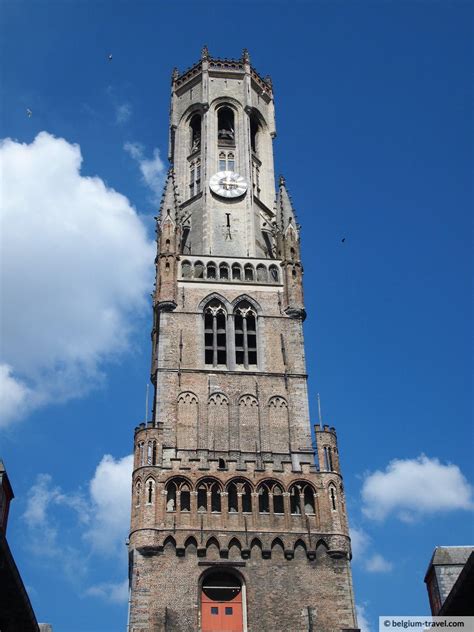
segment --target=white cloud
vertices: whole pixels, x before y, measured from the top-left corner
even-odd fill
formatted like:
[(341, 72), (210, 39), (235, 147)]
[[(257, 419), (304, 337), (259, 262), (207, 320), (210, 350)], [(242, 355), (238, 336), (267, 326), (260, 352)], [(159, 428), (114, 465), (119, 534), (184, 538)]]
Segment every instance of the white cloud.
[(122, 582), (115, 583), (113, 582), (106, 582), (92, 586), (86, 590), (85, 594), (89, 596), (95, 596), (112, 603), (126, 603), (128, 600), (128, 580), (126, 579)]
[(386, 573), (391, 571), (393, 567), (392, 563), (384, 559), (383, 556), (379, 554), (375, 554), (368, 558), (365, 563), (365, 567), (368, 572), (377, 573)]
[(120, 125), (124, 124), (130, 119), (132, 112), (132, 108), (130, 104), (126, 102), (115, 105), (115, 111), (116, 123)]
[[(80, 585), (85, 583), (100, 556), (103, 560), (112, 557), (115, 565), (126, 561), (125, 539), (128, 534), (130, 519), (130, 497), (133, 456), (127, 456), (117, 460), (106, 454), (98, 465), (86, 492), (79, 490), (66, 492), (56, 485), (49, 474), (40, 474), (29, 491), (23, 520), (27, 529), (24, 546), (43, 562), (54, 564), (55, 570), (61, 570), (66, 578), (78, 587), (79, 592), (84, 592)], [(127, 591), (126, 582), (105, 582), (88, 588), (84, 594), (101, 597), (116, 603), (126, 600)]]
[(362, 528), (351, 527), (350, 530), (351, 544), (353, 559), (359, 561), (369, 546), (370, 542), (370, 537)]
[(103, 362), (129, 349), (132, 315), (146, 306), (146, 296), (152, 284), (154, 246), (147, 238), (144, 226), (126, 197), (107, 187), (100, 178), (80, 176), (82, 159), (80, 147), (42, 131), (30, 145), (8, 139), (0, 143), (0, 161), (2, 176), (2, 257), (0, 266), (2, 295), (2, 349), (0, 378), (3, 384), (0, 416), (4, 425), (18, 419), (26, 412), (52, 401), (59, 402), (82, 395), (98, 385), (103, 377)]
[(28, 536), (25, 541), (29, 551), (35, 555), (52, 562), (55, 567), (61, 567), (65, 576), (71, 581), (75, 583), (87, 573), (87, 561), (77, 546), (69, 544), (67, 536), (68, 530), (65, 523), (60, 525), (56, 511), (58, 506), (68, 507), (73, 510), (75, 520), (80, 524), (88, 521), (87, 507), (84, 499), (77, 493), (68, 495), (63, 494), (60, 488), (54, 485), (51, 476), (47, 474), (40, 474), (28, 493), (26, 510), (23, 515), (28, 531)]
[(370, 626), (367, 617), (364, 605), (356, 605), (357, 620), (358, 626), (361, 632), (370, 632)]
[(2, 413), (0, 416), (0, 427), (5, 426), (13, 419), (23, 417), (29, 410), (32, 403), (32, 394), (29, 388), (22, 382), (13, 376), (11, 367), (4, 364), (0, 364), (0, 410)]
[(352, 553), (354, 562), (360, 565), (365, 571), (373, 573), (388, 572), (392, 570), (392, 564), (383, 558), (383, 556), (377, 553), (373, 553), (369, 554), (372, 547), (372, 539), (366, 531), (358, 527), (351, 527), (350, 532)]
[(156, 204), (161, 198), (162, 191), (165, 177), (165, 165), (161, 158), (159, 149), (155, 148), (153, 151), (153, 157), (150, 159), (145, 158), (143, 145), (136, 142), (128, 142), (124, 144), (124, 150), (138, 163), (144, 183), (149, 187), (153, 194), (153, 200)]
[(384, 472), (378, 471), (366, 475), (362, 488), (363, 512), (369, 518), (380, 521), (393, 512), (400, 520), (407, 522), (413, 521), (426, 514), (461, 509), (467, 510), (473, 508), (472, 489), (456, 464), (443, 464), (436, 458), (430, 458), (422, 455), (415, 459), (396, 459), (391, 461)]
[(111, 455), (105, 455), (97, 467), (94, 476), (89, 485), (92, 508), (91, 513), (92, 517), (91, 524), (85, 535), (86, 540), (90, 542), (93, 549), (104, 554), (123, 553), (125, 540), (128, 534), (130, 518), (131, 479), (133, 463), (133, 456), (131, 455), (115, 460)]

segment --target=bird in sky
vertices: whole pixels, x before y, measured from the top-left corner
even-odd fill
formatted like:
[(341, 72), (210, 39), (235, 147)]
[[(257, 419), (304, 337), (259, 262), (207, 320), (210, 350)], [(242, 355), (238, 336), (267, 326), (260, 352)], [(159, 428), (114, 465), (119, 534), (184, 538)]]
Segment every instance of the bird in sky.
[(341, 243), (345, 243), (346, 238), (344, 236), (341, 240)]
[(111, 61), (112, 61), (113, 57), (113, 55), (111, 54), (108, 55), (108, 60)]
[(31, 118), (31, 117), (33, 113), (31, 109), (27, 108), (26, 111), (28, 117)]

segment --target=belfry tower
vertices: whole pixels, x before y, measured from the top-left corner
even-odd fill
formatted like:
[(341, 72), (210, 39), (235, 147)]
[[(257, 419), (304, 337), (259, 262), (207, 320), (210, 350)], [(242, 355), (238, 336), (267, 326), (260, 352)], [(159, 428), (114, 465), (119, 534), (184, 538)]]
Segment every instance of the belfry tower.
[(272, 144), (275, 134), (272, 80), (260, 76), (252, 67), (246, 50), (240, 60), (216, 59), (204, 48), (199, 62), (184, 73), (172, 73), (169, 151), (170, 167), (158, 219), (151, 376), (155, 391), (152, 420), (136, 427), (129, 560), (130, 594), (129, 632), (333, 632), (356, 628), (350, 564), (351, 551), (335, 429), (316, 425), (316, 449), (311, 438), (302, 326), (304, 317), (299, 229), (283, 177), (275, 188)]

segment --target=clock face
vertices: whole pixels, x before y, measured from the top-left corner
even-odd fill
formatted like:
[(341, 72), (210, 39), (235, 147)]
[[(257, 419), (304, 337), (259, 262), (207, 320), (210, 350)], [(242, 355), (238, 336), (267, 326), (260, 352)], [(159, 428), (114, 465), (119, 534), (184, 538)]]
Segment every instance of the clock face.
[(244, 195), (247, 189), (247, 184), (242, 176), (232, 171), (219, 171), (210, 178), (209, 184), (212, 191), (220, 197), (229, 198), (235, 198)]

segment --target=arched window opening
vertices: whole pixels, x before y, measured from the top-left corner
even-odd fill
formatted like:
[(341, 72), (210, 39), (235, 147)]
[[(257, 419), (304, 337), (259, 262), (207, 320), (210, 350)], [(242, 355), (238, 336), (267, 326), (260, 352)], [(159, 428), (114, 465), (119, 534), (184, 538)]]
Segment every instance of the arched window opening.
[(215, 481), (211, 480), (204, 480), (199, 484), (198, 491), (198, 511), (208, 511), (209, 507), (212, 513), (221, 513), (221, 497), (219, 484)]
[(238, 501), (237, 488), (235, 483), (231, 483), (228, 488), (228, 513), (234, 513), (238, 512)]
[(136, 501), (136, 505), (137, 507), (140, 506), (141, 496), (141, 481), (137, 481), (135, 488)]
[(254, 153), (258, 155), (258, 136), (260, 127), (257, 115), (253, 111), (250, 116), (250, 124), (251, 144), (251, 148)]
[(226, 318), (226, 313), (224, 308), (219, 301), (213, 300), (206, 306), (204, 315), (205, 323), (205, 364), (215, 366), (227, 364)]
[(290, 509), (292, 514), (297, 515), (302, 515), (304, 506), (304, 513), (307, 515), (311, 515), (315, 513), (314, 495), (314, 490), (310, 485), (302, 483), (294, 484), (290, 491)]
[(333, 486), (331, 486), (329, 490), (329, 492), (331, 503), (332, 510), (336, 510), (337, 509), (336, 502), (336, 494), (335, 490)]
[(270, 278), (272, 282), (278, 283), (279, 281), (279, 274), (278, 269), (275, 265), (271, 265), (273, 266), (270, 266)]
[(169, 512), (174, 512), (176, 509), (176, 487), (174, 483), (173, 483), (168, 486), (167, 490), (167, 494), (166, 511)]
[(198, 194), (201, 190), (201, 167), (200, 160), (196, 159), (190, 163), (190, 180), (189, 184), (190, 192), (190, 198)]
[(278, 483), (270, 481), (261, 485), (258, 492), (259, 496), (259, 509), (260, 513), (268, 513), (272, 512), (276, 514), (284, 514), (283, 488)]
[(189, 512), (190, 510), (190, 490), (188, 485), (187, 484), (183, 484), (180, 491), (180, 510), (183, 512)]
[(221, 470), (225, 470), (226, 468), (226, 463), (224, 459), (223, 458), (219, 458), (218, 461), (218, 469)]
[(224, 106), (218, 109), (218, 139), (219, 145), (235, 145), (235, 136), (234, 113), (232, 109), (227, 106)]
[(206, 275), (207, 279), (214, 280), (217, 278), (216, 268), (215, 264), (211, 262), (207, 264), (207, 266)]
[(330, 471), (329, 449), (328, 447), (324, 447), (323, 449), (324, 459), (324, 463), (325, 469), (326, 471)]
[(290, 506), (291, 514), (298, 515), (302, 514), (301, 513), (300, 487), (295, 485), (292, 488), (290, 492)]
[(229, 513), (241, 512), (248, 513), (252, 513), (252, 500), (251, 487), (249, 483), (242, 480), (232, 481), (227, 488), (228, 494), (228, 507)]
[(153, 457), (153, 443), (150, 441), (149, 440), (147, 447), (147, 465), (152, 465)]
[(315, 514), (315, 505), (314, 492), (312, 488), (307, 484), (304, 489), (304, 506), (305, 514), (307, 515), (311, 514)]
[(233, 264), (232, 267), (232, 279), (235, 280), (241, 280), (242, 276), (242, 270), (240, 265), (238, 264)]
[(139, 447), (139, 466), (144, 466), (145, 462), (145, 446), (144, 442), (140, 442)]
[(272, 234), (268, 231), (264, 230), (262, 233), (265, 245), (266, 255), (267, 253), (268, 258), (275, 259), (275, 249)]
[(269, 491), (267, 486), (263, 485), (259, 490), (259, 513), (269, 513), (270, 510), (269, 505)]
[(292, 271), (292, 275), (293, 279), (296, 279), (297, 275), (296, 269), (293, 267)]
[(197, 501), (198, 507), (198, 511), (201, 512), (206, 512), (207, 510), (207, 489), (205, 485), (200, 485), (198, 488)]
[(152, 504), (153, 500), (154, 485), (152, 480), (149, 480), (147, 484), (147, 504)]
[(229, 268), (227, 264), (225, 263), (221, 263), (219, 267), (219, 276), (221, 280), (229, 280)]
[(201, 118), (200, 114), (194, 114), (190, 121), (190, 137), (191, 143), (190, 150), (191, 154), (200, 149), (201, 141)]
[(185, 253), (190, 254), (191, 252), (191, 246), (190, 242), (188, 245), (188, 241), (190, 234), (190, 226), (185, 226), (182, 230), (182, 235), (180, 249), (181, 253)]
[(190, 488), (187, 482), (183, 479), (179, 478), (175, 478), (168, 482), (166, 489), (166, 512), (175, 512), (179, 506), (180, 511), (189, 512), (190, 510)]
[(234, 313), (235, 331), (235, 340), (236, 364), (246, 368), (257, 365), (257, 347), (256, 324), (256, 314), (254, 310), (248, 302), (244, 301), (237, 306)]
[(273, 488), (273, 509), (274, 513), (279, 514), (283, 514), (284, 510), (283, 491), (279, 485), (275, 485)]
[(295, 260), (295, 250), (292, 246), (290, 249), (290, 254), (292, 262), (293, 261)]
[(331, 447), (328, 447), (327, 450), (328, 450), (328, 454), (329, 470), (332, 471), (333, 471), (333, 464), (332, 455), (332, 451)]
[(257, 265), (257, 281), (260, 282), (267, 282), (268, 278), (267, 271), (266, 267), (262, 264)]
[(191, 264), (189, 261), (183, 261), (182, 264), (181, 268), (182, 272), (182, 277), (185, 278), (191, 278), (192, 273), (192, 269)]
[(204, 266), (202, 262), (198, 261), (194, 263), (194, 278), (198, 279), (202, 279), (204, 276)]
[(254, 279), (254, 271), (253, 267), (249, 264), (246, 264), (244, 270), (245, 276), (245, 280), (248, 281), (253, 281)]

